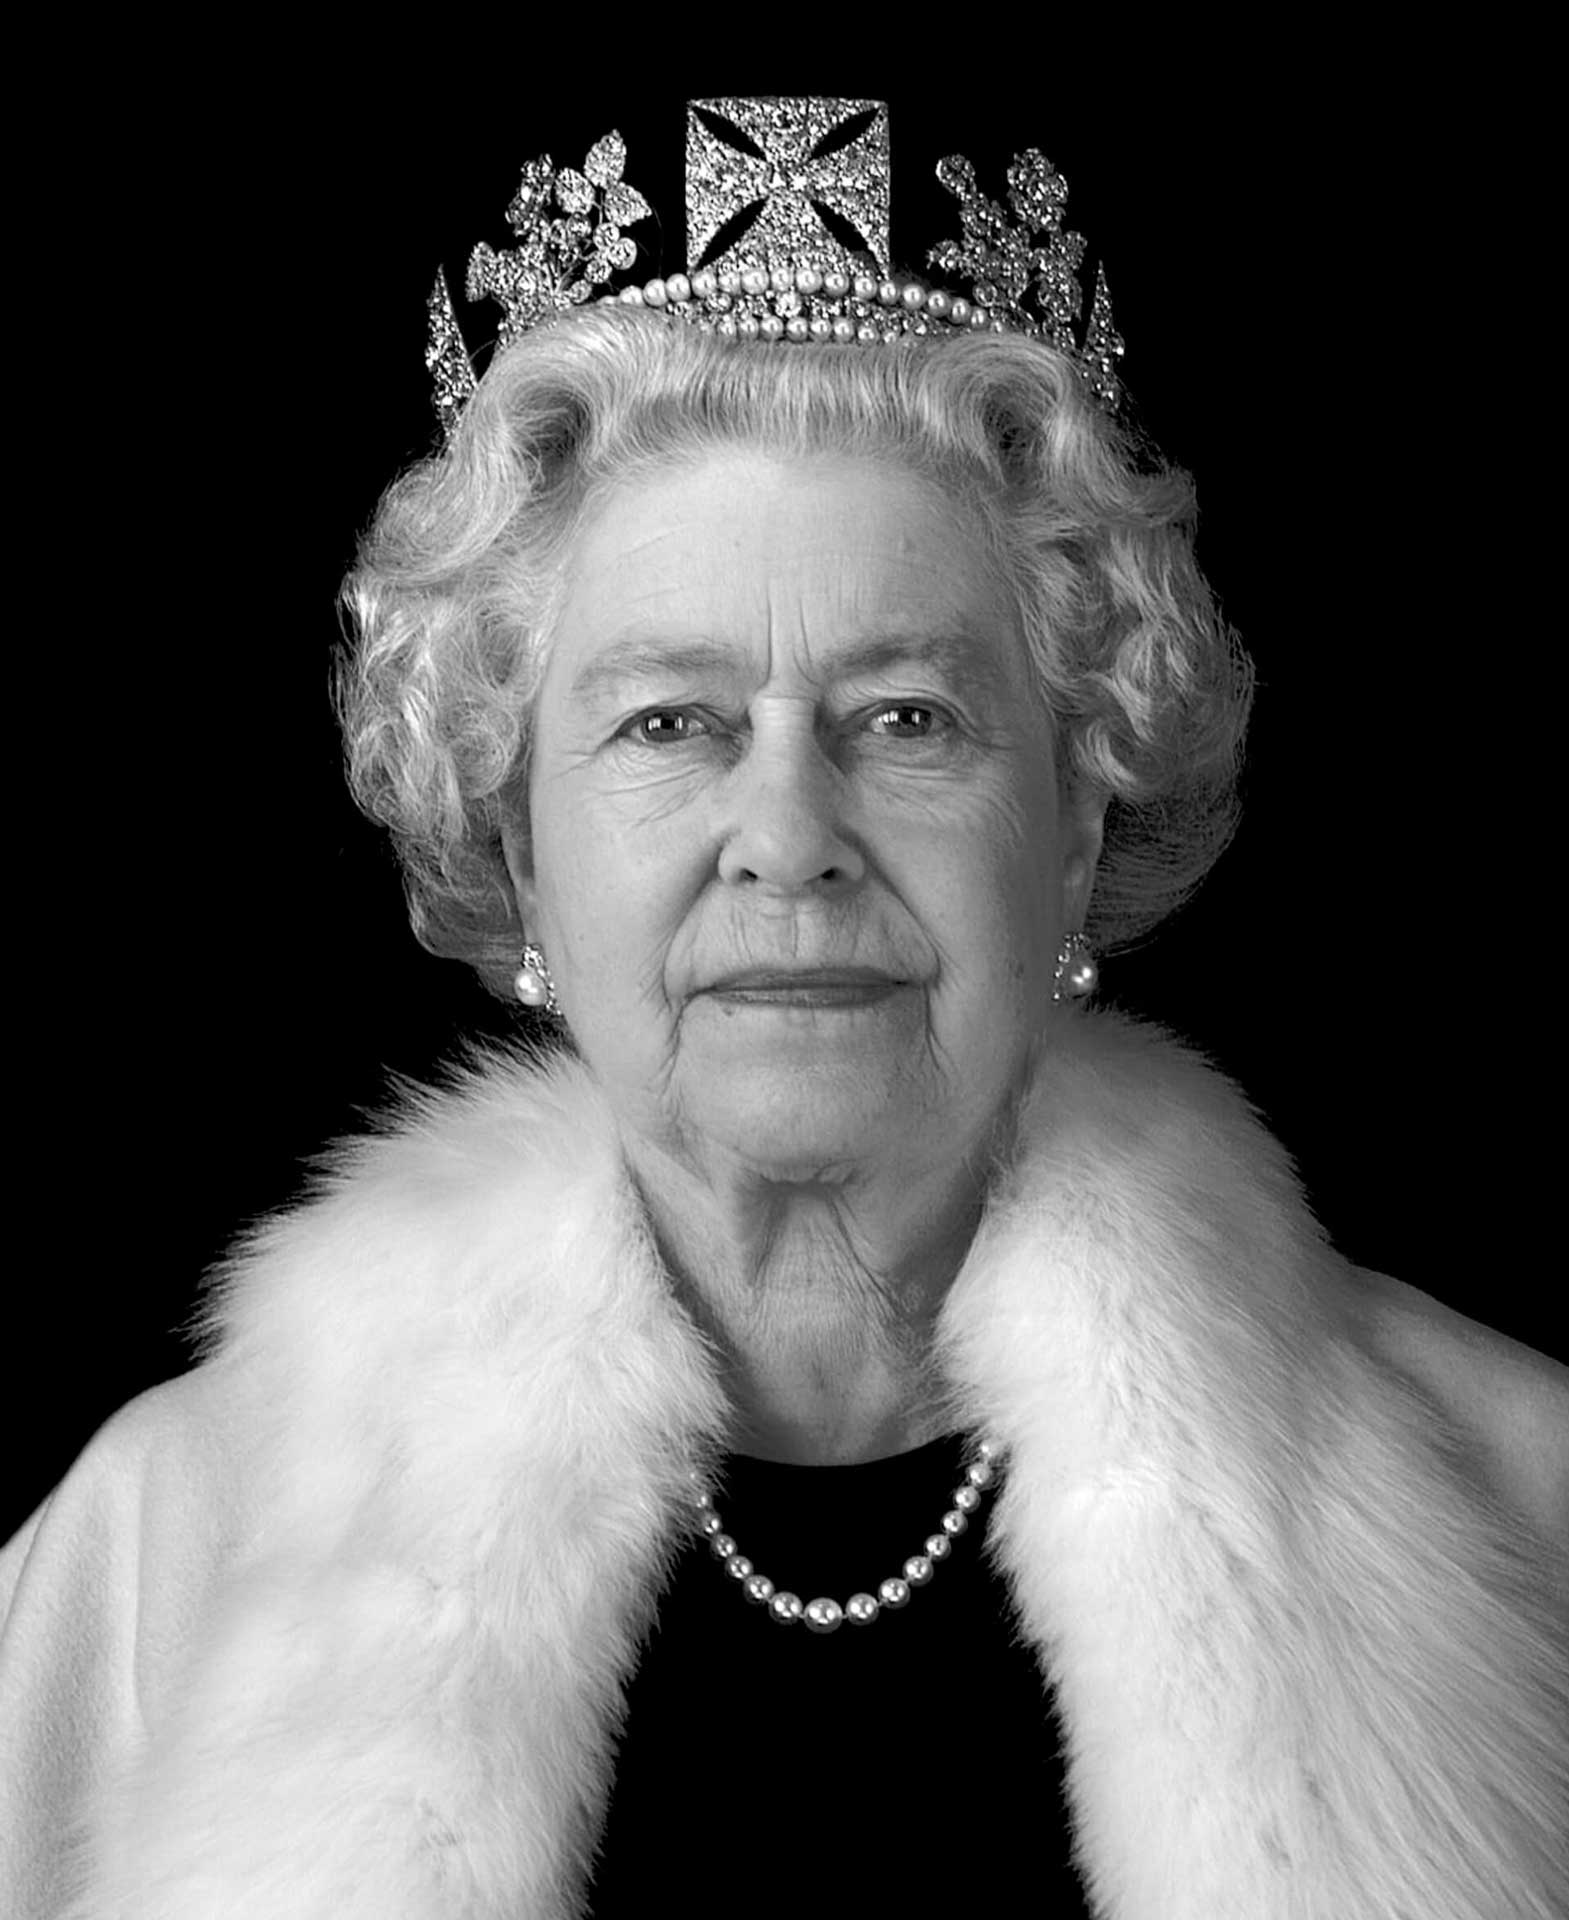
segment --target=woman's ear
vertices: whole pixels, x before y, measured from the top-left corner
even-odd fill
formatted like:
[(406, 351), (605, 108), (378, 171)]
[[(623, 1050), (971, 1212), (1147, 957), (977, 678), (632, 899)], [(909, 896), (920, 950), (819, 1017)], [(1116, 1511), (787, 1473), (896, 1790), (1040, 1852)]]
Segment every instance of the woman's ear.
[(1102, 848), (1107, 797), (1103, 795), (1079, 795), (1062, 813), (1061, 836), (1063, 856), (1063, 902), (1067, 925), (1083, 928), (1088, 914)]
[(502, 822), (501, 839), (504, 856), (518, 910), (520, 922), (526, 936), (535, 937), (538, 927), (537, 904), (531, 841), (525, 814), (509, 811)]

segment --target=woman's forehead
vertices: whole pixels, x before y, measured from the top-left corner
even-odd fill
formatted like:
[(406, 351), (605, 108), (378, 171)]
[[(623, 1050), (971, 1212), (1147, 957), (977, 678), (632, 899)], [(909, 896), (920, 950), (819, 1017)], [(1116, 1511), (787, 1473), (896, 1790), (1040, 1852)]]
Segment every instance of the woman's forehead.
[(993, 624), (1003, 612), (994, 565), (957, 507), (935, 488), (904, 470), (864, 461), (770, 462), (741, 456), (651, 476), (614, 490), (590, 519), (573, 559), (563, 626), (611, 644), (634, 633), (650, 634), (672, 624), (693, 629), (775, 629), (794, 618), (821, 624), (931, 629), (931, 635)]
[(787, 456), (758, 449), (716, 448), (707, 454), (634, 474), (606, 486), (589, 529), (611, 526), (622, 529), (741, 524), (760, 527), (798, 530), (825, 512), (832, 518), (848, 515), (861, 524), (914, 529), (961, 518), (958, 508), (934, 483), (894, 459), (831, 453)]
[[(805, 665), (823, 680), (847, 680), (912, 667), (934, 682), (959, 690), (1004, 696), (1012, 690), (1008, 638), (954, 628), (929, 620), (908, 629), (838, 636), (822, 647), (808, 644), (794, 651), (793, 665)], [(721, 682), (728, 678), (752, 678), (759, 651), (737, 635), (651, 630), (623, 633), (577, 662), (568, 690), (572, 703), (587, 707), (616, 700), (641, 685), (667, 681)]]

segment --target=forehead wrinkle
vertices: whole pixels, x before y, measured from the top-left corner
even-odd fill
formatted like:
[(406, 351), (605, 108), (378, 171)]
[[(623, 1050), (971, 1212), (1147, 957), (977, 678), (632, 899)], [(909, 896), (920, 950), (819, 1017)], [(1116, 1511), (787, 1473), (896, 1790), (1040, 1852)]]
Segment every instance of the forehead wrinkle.
[[(854, 529), (842, 514), (798, 528), (791, 499), (753, 498), (734, 531), (727, 522), (730, 503), (679, 492), (658, 502), (660, 522), (650, 525), (647, 500), (633, 496), (638, 525), (614, 529), (598, 524), (581, 561), (576, 625), (585, 639), (597, 629), (608, 644), (580, 666), (567, 691), (571, 700), (598, 697), (613, 683), (655, 675), (754, 677), (759, 665), (744, 637), (767, 629), (770, 659), (787, 633), (808, 677), (820, 680), (846, 669), (847, 658), (874, 643), (901, 641), (915, 665), (924, 649), (957, 690), (981, 685), (1019, 691), (1016, 625), (990, 569), (952, 525), (914, 527), (905, 515), (878, 513), (872, 537), (862, 541), (853, 498), (848, 504)], [(769, 549), (768, 529), (780, 519), (791, 536), (783, 558)], [(881, 644), (875, 657), (859, 661), (863, 670), (894, 663), (889, 647)], [(943, 658), (942, 641), (968, 641), (968, 651)]]
[[(994, 691), (1004, 689), (1010, 677), (990, 642), (957, 634), (863, 635), (831, 651), (820, 666), (838, 679), (904, 664), (927, 665), (961, 689), (968, 681)], [(721, 640), (701, 635), (664, 639), (654, 635), (622, 635), (582, 666), (571, 685), (573, 699), (591, 699), (617, 683), (662, 673), (678, 677), (743, 674), (750, 664), (746, 656)]]

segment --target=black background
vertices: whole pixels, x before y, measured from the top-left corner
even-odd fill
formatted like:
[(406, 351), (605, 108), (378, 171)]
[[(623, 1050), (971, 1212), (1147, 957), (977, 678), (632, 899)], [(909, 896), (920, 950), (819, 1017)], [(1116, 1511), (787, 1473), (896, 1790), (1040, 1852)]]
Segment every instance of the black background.
[[(1552, 197), (1515, 75), (1466, 60), (1309, 39), (1158, 49), (1113, 22), (1085, 48), (970, 41), (952, 18), (939, 41), (883, 59), (696, 60), (669, 79), (587, 12), (558, 49), (509, 39), (502, 21), (438, 23), (383, 70), (268, 41), (165, 60), (142, 44), (87, 94), (68, 88), (13, 203), (23, 342), (13, 355), (15, 518), (12, 672), (13, 1121), (23, 1145), (14, 1208), (9, 1533), (116, 1406), (187, 1364), (176, 1327), (235, 1227), (295, 1192), (303, 1159), (380, 1098), (389, 1071), (425, 1076), (464, 1033), (506, 1030), (511, 1019), (456, 967), (415, 947), (389, 856), (344, 794), (327, 691), (339, 581), (384, 483), (435, 443), (424, 357), (425, 297), (439, 261), (458, 289), (470, 245), (510, 240), (502, 216), (526, 157), (575, 164), (612, 125), (629, 140), (628, 178), (661, 209), (663, 229), (634, 228), (648, 273), (681, 266), (684, 100), (710, 94), (808, 91), (888, 99), (893, 113), (895, 258), (912, 268), (957, 221), (931, 170), (945, 152), (967, 152), (994, 193), (1015, 150), (1039, 144), (1070, 179), (1069, 220), (1106, 260), (1130, 384), (1149, 430), (1200, 485), (1200, 559), (1261, 671), (1242, 833), (1194, 904), (1141, 952), (1106, 964), (1102, 999), (1167, 1024), (1238, 1077), (1297, 1159), (1317, 1211), (1342, 1249), (1545, 1351), (1564, 1353), (1540, 1243), (1553, 1153), (1537, 1089), (1555, 1065), (1558, 778), (1545, 667), (1558, 653), (1556, 429), (1546, 422), (1529, 268)], [(495, 309), (459, 307), (477, 349)], [(775, 15), (799, 44), (814, 23)]]

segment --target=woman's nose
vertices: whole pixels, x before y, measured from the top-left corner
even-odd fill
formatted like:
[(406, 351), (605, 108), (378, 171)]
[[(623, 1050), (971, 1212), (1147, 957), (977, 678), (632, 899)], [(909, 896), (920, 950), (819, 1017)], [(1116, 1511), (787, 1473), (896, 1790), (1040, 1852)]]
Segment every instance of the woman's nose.
[(720, 866), (722, 878), (791, 890), (823, 880), (847, 884), (861, 878), (865, 860), (846, 831), (843, 814), (846, 803), (843, 777), (812, 725), (799, 718), (789, 725), (754, 725), (745, 750), (728, 777)]

